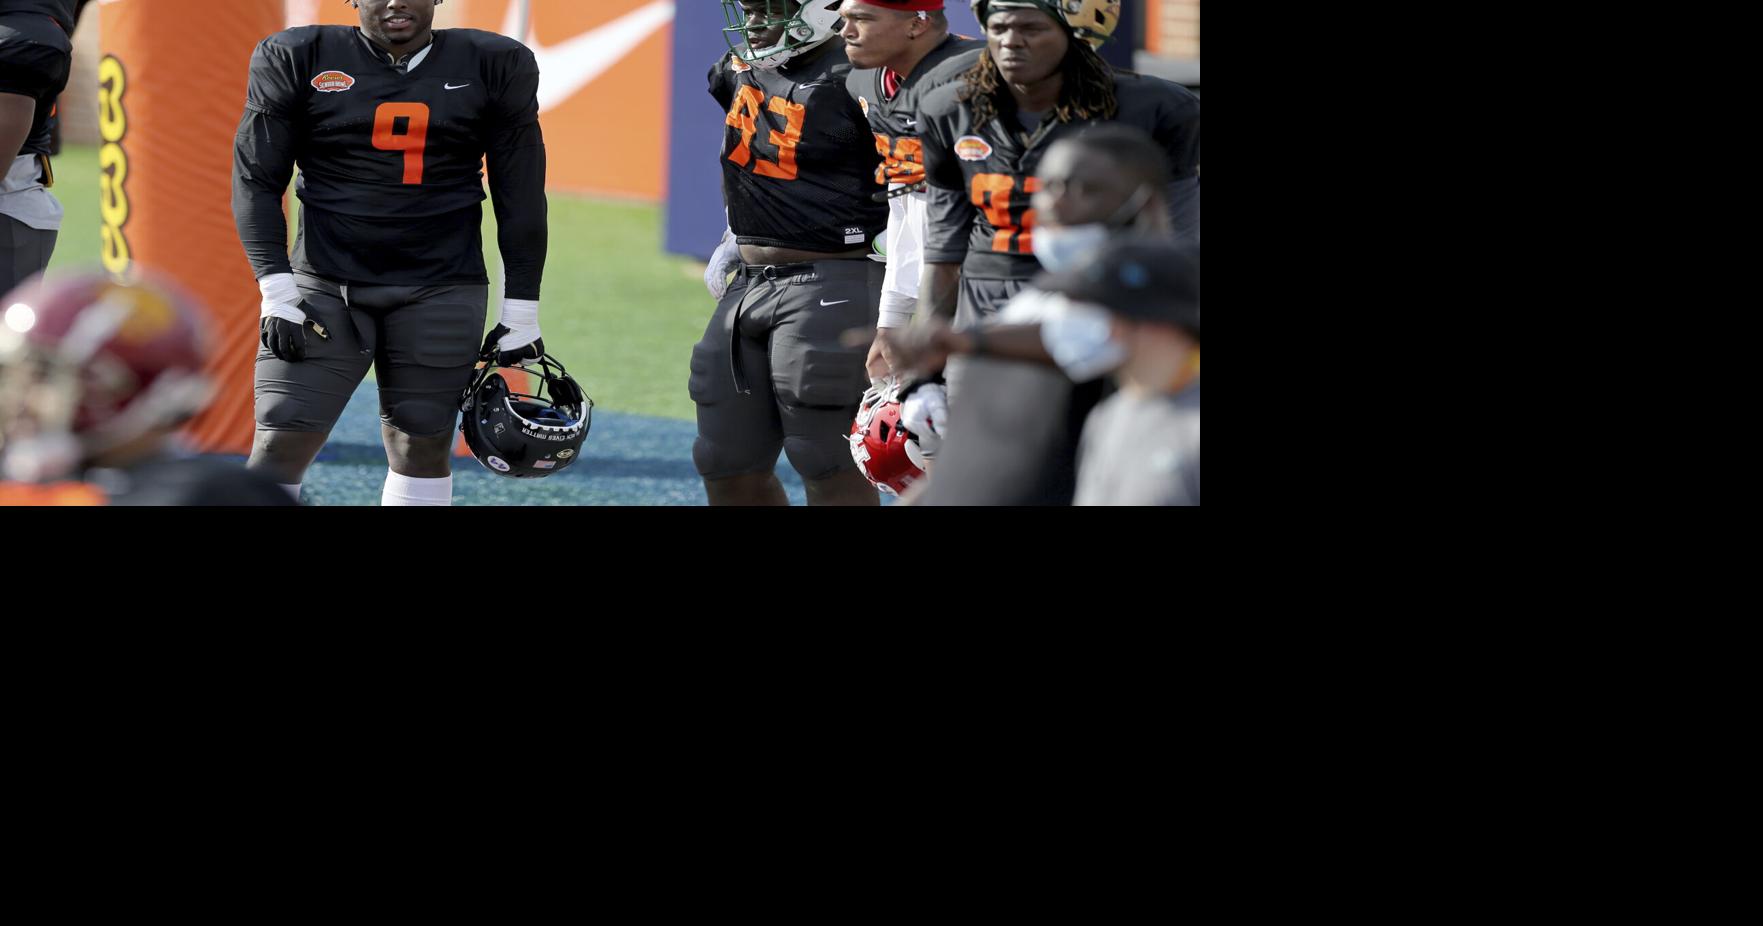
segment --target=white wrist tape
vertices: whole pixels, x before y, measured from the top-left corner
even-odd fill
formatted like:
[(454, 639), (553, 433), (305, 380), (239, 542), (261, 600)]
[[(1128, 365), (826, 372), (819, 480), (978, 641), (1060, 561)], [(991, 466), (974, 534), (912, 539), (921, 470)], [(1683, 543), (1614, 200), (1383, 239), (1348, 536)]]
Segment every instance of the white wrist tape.
[(537, 329), (539, 304), (538, 300), (505, 299), (502, 304), (499, 322), (517, 332), (523, 329)]
[(541, 336), (538, 319), (539, 304), (538, 300), (506, 299), (502, 302), (499, 322), (511, 330), (500, 339), (497, 348), (502, 351), (514, 350), (539, 340)]
[(896, 328), (908, 326), (915, 313), (917, 302), (916, 298), (889, 291), (881, 293), (877, 328)]
[(299, 308), (301, 298), (292, 273), (269, 274), (258, 280), (261, 297), (260, 312), (262, 317), (280, 317), (298, 324), (304, 324), (307, 315)]

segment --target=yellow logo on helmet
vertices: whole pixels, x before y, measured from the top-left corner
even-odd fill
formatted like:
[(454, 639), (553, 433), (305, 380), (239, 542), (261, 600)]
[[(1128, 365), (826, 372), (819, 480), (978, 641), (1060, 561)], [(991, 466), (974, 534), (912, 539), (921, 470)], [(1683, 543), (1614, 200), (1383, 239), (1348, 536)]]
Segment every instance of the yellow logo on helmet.
[(175, 326), (178, 316), (171, 303), (163, 296), (140, 287), (113, 285), (106, 289), (102, 299), (122, 303), (126, 308), (126, 314), (119, 324), (116, 336), (119, 341), (132, 344), (138, 344), (158, 338)]
[(1119, 23), (1122, 0), (972, 0), (973, 11), (983, 26), (993, 7), (1004, 8), (1039, 7), (1062, 20), (1075, 36), (1085, 41), (1094, 49), (1099, 49), (1113, 34)]

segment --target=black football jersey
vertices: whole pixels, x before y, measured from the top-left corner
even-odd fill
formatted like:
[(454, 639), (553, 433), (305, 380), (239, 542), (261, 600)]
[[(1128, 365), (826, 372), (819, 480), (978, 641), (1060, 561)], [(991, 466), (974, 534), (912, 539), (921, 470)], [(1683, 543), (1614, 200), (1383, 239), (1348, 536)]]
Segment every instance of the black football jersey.
[(709, 73), (710, 93), (726, 111), (726, 130), (720, 153), (724, 197), (730, 225), (740, 243), (834, 253), (868, 245), (886, 226), (888, 207), (870, 198), (879, 161), (866, 118), (845, 87), (851, 68), (841, 40), (835, 38), (805, 59), (770, 70), (751, 68), (731, 53), (719, 60)]
[[(486, 157), (499, 221), (515, 223), (501, 234), (509, 297), (537, 299), (545, 247), (544, 150), (538, 123), (538, 70), (532, 52), (518, 42), (493, 33), (463, 29), (437, 30), (425, 57), (403, 72), (350, 26), (312, 26), (287, 30), (262, 41), (252, 58), (246, 104), (235, 156), (235, 212), (239, 211), (240, 184), (285, 188), (290, 157), (300, 170), (296, 193), (303, 205), (292, 265), (330, 279), (366, 284), (485, 283), (480, 232)], [(241, 233), (259, 276), (286, 267), (278, 242), (253, 241), (241, 214)]]
[[(921, 129), (930, 193), (929, 225), (924, 261), (963, 264), (963, 274), (977, 278), (1026, 280), (1038, 273), (1039, 263), (1031, 251), (1035, 218), (1030, 199), (1038, 187), (1035, 176), (1041, 156), (1058, 140), (1073, 136), (1100, 119), (1062, 123), (1051, 110), (1033, 132), (1024, 131), (1015, 112), (1005, 108), (983, 128), (974, 128), (971, 108), (958, 98), (964, 82), (952, 79), (928, 93), (921, 107)], [(1142, 128), (1166, 151), (1173, 182), (1192, 185), (1200, 160), (1199, 99), (1184, 87), (1158, 78), (1117, 71), (1115, 89), (1118, 111), (1113, 121)]]
[(965, 62), (969, 64), (985, 46), (985, 41), (952, 34), (923, 58), (903, 80), (891, 99), (884, 93), (884, 68), (854, 69), (847, 80), (847, 90), (865, 114), (876, 143), (876, 149), (883, 161), (876, 171), (875, 182), (885, 187), (891, 183), (914, 185), (925, 180), (918, 117), (921, 98), (942, 82), (959, 75)]
[[(58, 98), (65, 88), (71, 67), (71, 38), (81, 10), (89, 0), (0, 0), (0, 15), (25, 14), (9, 22), (10, 41), (0, 44), (0, 67), (5, 76), (3, 91), (34, 97), (37, 101), (30, 130), (18, 154), (48, 155), (51, 150)], [(31, 16), (43, 16), (41, 20), (29, 21)]]
[(71, 37), (83, 8), (91, 0), (0, 0), (0, 14), (19, 12), (39, 13), (54, 18), (66, 34)]

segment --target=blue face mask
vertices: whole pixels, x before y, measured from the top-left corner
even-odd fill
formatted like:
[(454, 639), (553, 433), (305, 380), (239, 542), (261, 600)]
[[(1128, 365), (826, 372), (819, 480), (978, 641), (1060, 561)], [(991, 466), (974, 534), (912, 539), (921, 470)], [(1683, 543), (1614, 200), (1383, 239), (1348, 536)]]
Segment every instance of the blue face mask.
[(1062, 300), (1057, 308), (1047, 311), (1040, 321), (1043, 344), (1055, 362), (1073, 382), (1082, 383), (1100, 376), (1118, 367), (1126, 357), (1125, 348), (1113, 337), (1110, 317), (1106, 311), (1093, 305)]
[(1041, 226), (1034, 229), (1031, 240), (1032, 251), (1045, 270), (1056, 272), (1072, 266), (1100, 248), (1112, 234), (1129, 224), (1136, 218), (1150, 198), (1150, 188), (1142, 186), (1104, 222), (1065, 226)]
[(1110, 235), (1111, 229), (1101, 222), (1081, 225), (1058, 227), (1039, 227), (1034, 229), (1031, 240), (1032, 252), (1047, 271), (1057, 272), (1074, 265), (1084, 257), (1100, 249)]

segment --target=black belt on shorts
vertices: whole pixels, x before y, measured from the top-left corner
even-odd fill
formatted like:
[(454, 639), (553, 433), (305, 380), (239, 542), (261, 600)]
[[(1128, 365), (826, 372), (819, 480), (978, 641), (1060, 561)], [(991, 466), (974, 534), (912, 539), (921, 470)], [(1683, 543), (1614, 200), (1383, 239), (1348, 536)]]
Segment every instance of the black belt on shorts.
[[(750, 286), (742, 295), (740, 301), (728, 317), (727, 328), (731, 373), (737, 393), (743, 395), (751, 395), (751, 390), (740, 367), (740, 354), (737, 343), (740, 317), (753, 290)], [(814, 273), (815, 265), (810, 261), (784, 264), (764, 265), (743, 265), (742, 272), (746, 278), (772, 281)]]
[(801, 262), (797, 263), (768, 265), (743, 265), (743, 274), (749, 278), (761, 278), (772, 280), (814, 272), (814, 264), (810, 262)]

